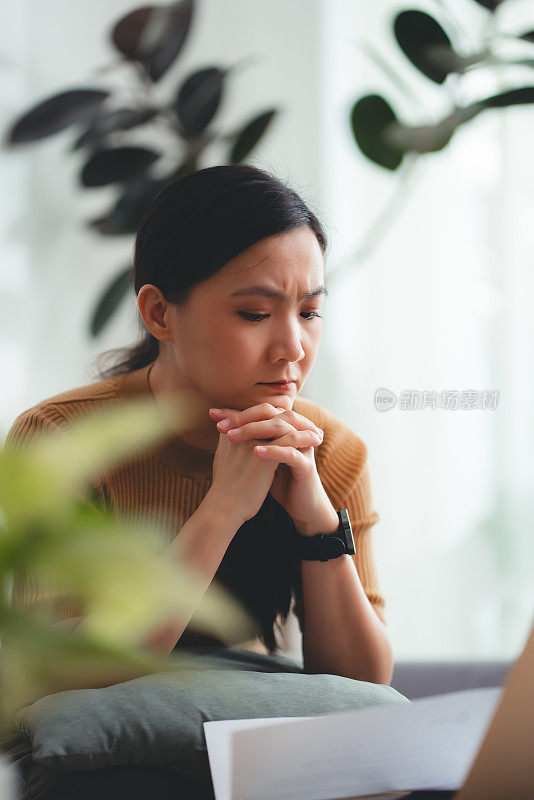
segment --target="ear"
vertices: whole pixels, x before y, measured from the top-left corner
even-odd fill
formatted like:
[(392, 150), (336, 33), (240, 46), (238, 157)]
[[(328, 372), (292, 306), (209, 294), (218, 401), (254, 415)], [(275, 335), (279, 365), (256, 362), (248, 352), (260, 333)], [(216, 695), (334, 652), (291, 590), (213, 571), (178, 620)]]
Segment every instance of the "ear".
[(169, 317), (168, 312), (171, 305), (165, 299), (159, 288), (152, 284), (144, 284), (139, 291), (137, 299), (140, 314), (146, 327), (153, 336), (160, 341), (171, 340), (171, 332), (169, 324)]

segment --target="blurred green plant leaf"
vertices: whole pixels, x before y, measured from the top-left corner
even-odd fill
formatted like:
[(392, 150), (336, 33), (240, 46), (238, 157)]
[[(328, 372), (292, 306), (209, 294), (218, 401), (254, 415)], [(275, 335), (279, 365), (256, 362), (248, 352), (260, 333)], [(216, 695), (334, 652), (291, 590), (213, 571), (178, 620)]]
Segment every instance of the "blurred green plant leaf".
[[(70, 504), (61, 491), (55, 476), (47, 474), (40, 465), (26, 456), (23, 452), (12, 453), (3, 448), (0, 452), (0, 504), (5, 528), (0, 541), (0, 545), (3, 552), (10, 536), (19, 536), (22, 529), (26, 528), (26, 538), (34, 541), (37, 548), (43, 527), (41, 517), (45, 515), (53, 520), (59, 527), (70, 515)], [(0, 565), (8, 562), (5, 551), (3, 555), (4, 562), (0, 560)]]
[(442, 84), (449, 73), (458, 71), (463, 62), (462, 58), (455, 52), (448, 36), (439, 23), (431, 16), (424, 12), (416, 10), (408, 10), (400, 12), (395, 18), (393, 25), (395, 37), (400, 48), (413, 65), (434, 82)]
[(117, 182), (126, 182), (146, 171), (149, 166), (160, 157), (160, 153), (145, 147), (126, 146), (97, 149), (90, 157), (82, 169), (80, 176), (81, 185), (88, 188), (102, 186)]
[(126, 296), (131, 292), (133, 293), (133, 271), (131, 265), (117, 274), (112, 280), (104, 289), (94, 309), (90, 322), (90, 335), (94, 338), (100, 334)]
[(360, 149), (365, 156), (379, 165), (394, 172), (402, 162), (403, 150), (396, 145), (387, 141), (384, 134), (387, 127), (393, 123), (397, 123), (397, 118), (388, 103), (380, 95), (369, 95), (361, 98), (355, 103), (351, 111), (351, 126), (354, 137)]
[(112, 642), (88, 631), (75, 630), (71, 632), (43, 625), (28, 615), (0, 605), (0, 625), (4, 638), (2, 650), (2, 681), (0, 685), (0, 725), (4, 731), (12, 729), (12, 720), (21, 708), (48, 694), (85, 684), (89, 687), (93, 685), (95, 675), (106, 676), (106, 684), (122, 682), (127, 674), (128, 679), (156, 673), (176, 673), (181, 682), (195, 681), (195, 673), (203, 668), (201, 661), (191, 653), (173, 653), (171, 657), (166, 657), (146, 648), (131, 648), (119, 642)]
[(251, 119), (242, 129), (237, 132), (236, 136), (231, 148), (228, 160), (232, 164), (236, 164), (244, 160), (260, 140), (271, 123), (277, 112), (276, 109), (271, 109)]
[(108, 91), (89, 89), (78, 89), (59, 93), (41, 102), (16, 120), (7, 136), (8, 142), (12, 144), (20, 144), (46, 138), (67, 128), (75, 123), (81, 123), (94, 117), (95, 110), (109, 95)]
[[(107, 640), (133, 647), (157, 625), (187, 614), (188, 618), (194, 614), (194, 628), (232, 640), (247, 638), (254, 630), (252, 623), (237, 601), (219, 585), (213, 583), (202, 597), (201, 579), (193, 570), (182, 567), (179, 559), (170, 560), (162, 557), (162, 531), (145, 520), (141, 523), (124, 522), (108, 513), (94, 516), (90, 525), (74, 520), (72, 529), (65, 528), (62, 536), (50, 537), (38, 554), (27, 559), (26, 571), (51, 598), (61, 596), (75, 597), (87, 614), (76, 630), (90, 632), (102, 641)], [(199, 598), (200, 602), (193, 604), (191, 598)]]
[[(92, 507), (86, 500), (87, 484), (124, 460), (188, 424), (195, 405), (179, 392), (157, 398), (158, 404), (141, 397), (90, 412), (70, 423), (67, 428), (43, 433), (24, 446), (0, 448), (0, 633), (2, 637), (2, 677), (0, 688), (16, 706), (33, 694), (52, 691), (65, 680), (91, 674), (96, 661), (109, 662), (112, 676), (124, 676), (124, 667), (139, 666), (142, 673), (173, 669), (168, 660), (140, 650), (147, 635), (163, 626), (187, 617), (191, 628), (206, 631), (231, 644), (257, 635), (259, 626), (230, 593), (214, 581), (202, 595), (203, 578), (187, 566), (178, 540), (173, 543), (172, 561), (163, 551), (170, 530), (149, 513), (135, 522), (122, 517), (113, 509)], [(34, 608), (14, 609), (7, 604), (6, 579), (22, 571), (39, 588), (40, 600)], [(84, 617), (73, 633), (52, 630), (45, 620), (57, 601), (65, 597), (78, 603)], [(12, 668), (5, 674), (6, 659)]]
[(2, 605), (0, 609), (0, 628), (2, 632), (2, 680), (0, 684), (1, 714), (4, 724), (10, 725), (11, 717), (20, 706), (33, 702), (39, 697), (57, 690), (61, 686), (76, 685), (76, 681), (85, 675), (89, 677), (96, 672), (109, 671), (110, 679), (115, 673), (119, 678), (126, 672), (139, 670), (139, 675), (171, 669), (172, 665), (153, 652), (146, 650), (131, 653), (124, 645), (99, 640), (97, 636), (88, 633), (83, 636), (53, 628), (33, 619), (29, 613), (24, 614)]
[(180, 86), (176, 94), (174, 109), (177, 117), (182, 127), (183, 134), (186, 139), (193, 139), (203, 133), (215, 115), (219, 107), (222, 97), (224, 82), (227, 72), (216, 67), (207, 67), (196, 71), (189, 75)]
[(194, 8), (193, 0), (181, 0), (167, 5), (155, 5), (140, 7), (120, 19), (114, 26), (111, 32), (111, 40), (115, 47), (129, 60), (137, 61), (143, 65), (148, 76), (153, 82), (157, 82), (175, 61), (185, 42), (191, 26)]

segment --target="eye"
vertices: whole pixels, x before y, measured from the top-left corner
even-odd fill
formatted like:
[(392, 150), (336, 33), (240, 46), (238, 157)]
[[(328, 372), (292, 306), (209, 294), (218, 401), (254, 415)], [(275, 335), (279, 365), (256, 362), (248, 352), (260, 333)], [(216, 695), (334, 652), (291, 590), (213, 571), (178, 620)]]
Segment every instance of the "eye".
[[(249, 321), (254, 322), (259, 322), (269, 317), (269, 314), (254, 314), (247, 312), (241, 311), (237, 313)], [(322, 318), (322, 315), (317, 312), (313, 311), (311, 312), (301, 312), (301, 315), (312, 315), (303, 317), (308, 320), (315, 318)]]

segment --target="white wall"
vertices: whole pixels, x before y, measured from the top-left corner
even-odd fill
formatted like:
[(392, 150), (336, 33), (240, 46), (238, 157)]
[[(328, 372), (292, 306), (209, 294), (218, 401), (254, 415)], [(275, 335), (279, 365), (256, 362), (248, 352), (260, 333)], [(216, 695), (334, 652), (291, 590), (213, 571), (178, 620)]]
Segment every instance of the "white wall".
[[(234, 75), (217, 124), (227, 131), (270, 105), (283, 108), (252, 162), (272, 170), (293, 184), (323, 217), (332, 242), (327, 269), (332, 269), (321, 353), (303, 394), (328, 407), (354, 428), (368, 446), (375, 505), (381, 517), (374, 534), (376, 558), (386, 599), (389, 629), (397, 658), (511, 657), (519, 651), (530, 623), (533, 605), (533, 390), (530, 357), (534, 336), (530, 304), (532, 296), (532, 164), (530, 133), (534, 111), (528, 107), (482, 115), (457, 134), (446, 151), (420, 161), (406, 183), (364, 160), (351, 139), (347, 116), (354, 99), (370, 91), (383, 92), (406, 119), (415, 123), (441, 116), (449, 100), (396, 54), (389, 28), (392, 10), (404, 6), (387, 0), (372, 4), (345, 0), (273, 0), (201, 0), (192, 35), (182, 57), (158, 89), (163, 99), (189, 70), (212, 64), (231, 64), (256, 54), (258, 62)], [(82, 221), (98, 214), (113, 200), (113, 189), (78, 190), (80, 159), (66, 154), (72, 136), (63, 134), (17, 153), (0, 153), (2, 205), (0, 276), (0, 352), (5, 376), (0, 397), (0, 431), (6, 432), (17, 413), (40, 399), (91, 380), (89, 363), (98, 352), (133, 341), (137, 331), (133, 297), (96, 344), (86, 334), (89, 314), (105, 282), (129, 260), (133, 238), (106, 239), (84, 229)], [(24, 109), (59, 90), (88, 85), (119, 85), (128, 93), (127, 68), (95, 78), (95, 70), (114, 56), (106, 38), (109, 25), (133, 7), (130, 2), (94, 2), (84, 8), (63, 0), (41, 4), (27, 0), (9, 9), (3, 52), (3, 128)], [(380, 386), (393, 390), (498, 389), (501, 397), (496, 411), (394, 410), (382, 414), (373, 407), (374, 390)], [(364, 38), (391, 59), (399, 78), (409, 83), (418, 101), (412, 103), (357, 47)], [(364, 261), (350, 258), (394, 195), (398, 206)], [(473, 3), (457, 0), (452, 6), (462, 20), (468, 14), (472, 40), (486, 17)], [(469, 90), (474, 95), (491, 87), (473, 79)]]
[[(1, 154), (3, 205), (1, 291), (3, 314), (1, 348), (3, 363), (11, 364), (10, 379), (2, 394), (0, 410), (4, 428), (22, 407), (76, 384), (90, 381), (89, 360), (102, 350), (131, 341), (136, 335), (134, 298), (96, 344), (86, 334), (89, 315), (105, 283), (129, 261), (133, 237), (104, 238), (83, 227), (83, 222), (105, 211), (116, 195), (113, 188), (80, 190), (77, 180), (83, 161), (79, 155), (66, 154), (75, 134), (66, 132), (34, 145)], [(302, 0), (287, 7), (282, 1), (265, 4), (234, 0), (230, 4), (205, 0), (199, 3), (192, 34), (181, 57), (156, 89), (156, 98), (169, 99), (180, 81), (192, 70), (209, 65), (231, 65), (257, 55), (257, 62), (237, 71), (227, 82), (228, 91), (216, 123), (222, 133), (235, 129), (261, 111), (272, 106), (282, 109), (265, 138), (258, 160), (315, 197), (320, 192), (319, 171), (315, 168), (318, 134), (315, 120), (319, 113), (314, 38), (317, 34), (315, 4)], [(98, 76), (95, 69), (116, 59), (107, 39), (111, 24), (134, 7), (131, 2), (97, 0), (84, 8), (61, 0), (41, 4), (27, 0), (10, 11), (4, 44), (5, 61), (3, 76), (3, 130), (24, 110), (61, 90), (89, 86), (120, 89), (123, 100), (130, 96), (133, 78), (127, 66)], [(216, 162), (223, 148), (214, 148), (205, 167)], [(167, 148), (175, 144), (161, 131), (158, 141)], [(146, 142), (146, 133), (136, 132), (136, 137)]]

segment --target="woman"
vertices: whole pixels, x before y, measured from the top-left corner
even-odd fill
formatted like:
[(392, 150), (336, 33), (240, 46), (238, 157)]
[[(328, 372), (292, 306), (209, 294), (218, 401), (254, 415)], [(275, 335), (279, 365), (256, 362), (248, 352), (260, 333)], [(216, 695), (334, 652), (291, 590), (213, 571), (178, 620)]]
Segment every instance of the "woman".
[[(379, 518), (372, 505), (366, 447), (359, 437), (332, 413), (299, 395), (314, 363), (321, 340), (326, 236), (317, 218), (296, 193), (273, 176), (247, 165), (206, 168), (168, 184), (152, 203), (140, 225), (135, 243), (134, 284), (145, 334), (140, 342), (118, 359), (91, 384), (48, 398), (17, 417), (5, 444), (15, 448), (44, 429), (58, 429), (82, 413), (135, 396), (151, 396), (163, 412), (162, 398), (173, 392), (186, 392), (193, 400), (195, 419), (163, 444), (131, 460), (110, 475), (102, 476), (94, 498), (136, 519), (147, 513), (162, 513), (169, 527), (168, 557), (184, 559), (203, 574), (203, 592), (214, 579), (228, 587), (258, 620), (262, 633), (259, 639), (235, 645), (243, 651), (273, 657), (278, 645), (276, 630), (289, 614), (292, 600), (303, 636), (304, 671), (338, 675), (379, 684), (390, 684), (393, 662), (372, 551), (371, 527)], [(323, 561), (300, 558), (295, 531), (302, 537), (333, 533), (341, 523), (337, 511), (348, 509), (356, 551)], [(155, 629), (146, 644), (168, 654), (176, 647), (219, 647), (223, 642), (195, 631), (193, 617)], [(14, 585), (14, 602), (21, 607), (41, 600), (37, 587), (21, 578)], [(80, 607), (58, 600), (50, 621), (78, 623)], [(92, 686), (107, 685), (96, 678)]]

